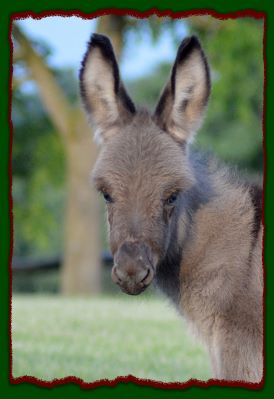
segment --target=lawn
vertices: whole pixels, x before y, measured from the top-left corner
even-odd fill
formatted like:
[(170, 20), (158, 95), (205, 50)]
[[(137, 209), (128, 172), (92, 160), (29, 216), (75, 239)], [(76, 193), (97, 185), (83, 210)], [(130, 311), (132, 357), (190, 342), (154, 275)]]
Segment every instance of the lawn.
[(132, 297), (62, 298), (58, 296), (15, 295), (13, 299), (12, 326), (13, 366), (13, 377), (26, 375), (34, 376), (40, 379), (49, 380), (73, 375), (82, 378), (86, 383), (105, 378), (112, 379), (116, 377), (131, 374), (137, 377), (169, 382), (184, 381), (193, 378), (205, 380), (211, 377), (208, 356), (201, 346), (193, 340), (183, 321), (170, 304), (162, 298), (154, 297)]

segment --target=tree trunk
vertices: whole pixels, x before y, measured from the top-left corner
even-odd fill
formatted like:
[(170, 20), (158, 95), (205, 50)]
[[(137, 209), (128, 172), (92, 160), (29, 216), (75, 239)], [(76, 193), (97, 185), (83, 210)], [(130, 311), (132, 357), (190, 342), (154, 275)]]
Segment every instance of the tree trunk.
[[(95, 294), (99, 292), (101, 287), (101, 275), (100, 254), (101, 250), (100, 233), (100, 224), (103, 220), (100, 216), (99, 201), (98, 196), (93, 187), (91, 181), (91, 173), (92, 167), (97, 157), (97, 149), (93, 141), (91, 129), (86, 121), (86, 118), (80, 108), (77, 114), (75, 132), (66, 140), (67, 146), (68, 190), (67, 204), (65, 222), (65, 248), (61, 279), (62, 283), (61, 288), (63, 294), (86, 294), (90, 293)], [(98, 33), (103, 33), (110, 36), (117, 56), (119, 59), (122, 49), (122, 35), (124, 23), (120, 17), (110, 15), (99, 18), (97, 29)]]
[[(80, 106), (73, 107), (67, 100), (65, 94), (42, 58), (35, 50), (23, 32), (14, 24), (13, 34), (22, 51), (20, 58), (24, 61), (39, 89), (42, 101), (53, 123), (62, 137), (64, 144), (67, 161), (67, 198), (65, 218), (64, 260), (61, 270), (61, 293), (66, 295), (83, 294), (94, 294), (99, 292), (101, 288), (100, 278), (101, 274), (100, 255), (101, 250), (100, 233), (100, 225), (101, 221), (98, 196), (91, 184), (91, 170), (97, 156), (97, 149), (92, 138), (92, 131)], [(122, 39), (125, 22), (123, 17), (110, 15), (99, 18), (98, 23), (98, 31), (111, 37), (118, 58), (120, 57), (123, 43)]]
[(93, 164), (96, 158), (96, 148), (92, 140), (91, 130), (87, 123), (82, 111), (78, 110), (75, 127), (76, 131), (76, 135), (72, 135), (66, 140), (67, 168), (67, 199), (65, 219), (65, 241), (64, 260), (61, 271), (61, 292), (66, 295), (77, 294), (95, 294), (100, 291), (101, 283), (101, 275), (100, 254), (101, 250), (100, 233), (100, 221), (101, 223), (98, 195), (92, 186), (91, 179), (91, 172)]

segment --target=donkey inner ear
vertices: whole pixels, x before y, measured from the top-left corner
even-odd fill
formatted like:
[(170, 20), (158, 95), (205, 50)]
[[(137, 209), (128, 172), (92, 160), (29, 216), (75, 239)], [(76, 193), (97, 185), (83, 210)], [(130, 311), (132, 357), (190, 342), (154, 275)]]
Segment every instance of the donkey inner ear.
[(105, 35), (93, 34), (90, 41), (82, 62), (82, 66), (80, 72), (80, 92), (87, 113), (96, 128), (96, 138), (102, 141), (113, 135), (119, 128), (122, 125), (130, 122), (135, 112), (135, 107), (127, 93), (120, 79), (119, 70), (118, 66), (110, 40)]
[(172, 69), (170, 79), (163, 91), (155, 110), (154, 119), (159, 126), (170, 134), (177, 141), (181, 143), (186, 142), (190, 142), (201, 123), (204, 110), (208, 100), (210, 92), (210, 76), (208, 64), (205, 56), (198, 39), (194, 36), (183, 40), (178, 50), (175, 62)]

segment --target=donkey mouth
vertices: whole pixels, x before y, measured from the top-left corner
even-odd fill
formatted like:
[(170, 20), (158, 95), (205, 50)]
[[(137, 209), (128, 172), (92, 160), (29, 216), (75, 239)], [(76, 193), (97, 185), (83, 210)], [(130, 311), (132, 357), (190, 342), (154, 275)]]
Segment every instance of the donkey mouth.
[(153, 271), (150, 267), (142, 272), (144, 272), (143, 278), (140, 280), (136, 281), (136, 275), (128, 276), (124, 279), (120, 278), (118, 273), (117, 272), (117, 268), (115, 265), (112, 270), (112, 280), (119, 286), (122, 291), (130, 295), (138, 295), (142, 293), (150, 284), (153, 279), (154, 275)]
[(121, 291), (129, 295), (138, 295), (142, 293), (148, 286), (139, 287), (135, 287), (131, 288), (124, 286), (120, 285), (119, 288), (120, 286)]

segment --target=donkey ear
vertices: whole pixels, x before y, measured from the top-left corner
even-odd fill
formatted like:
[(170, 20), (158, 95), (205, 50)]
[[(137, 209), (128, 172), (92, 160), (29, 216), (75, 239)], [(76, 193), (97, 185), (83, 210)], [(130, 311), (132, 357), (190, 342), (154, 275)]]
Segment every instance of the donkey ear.
[(96, 135), (99, 140), (104, 140), (113, 135), (119, 128), (123, 124), (130, 122), (135, 112), (135, 107), (133, 103), (126, 92), (120, 79), (119, 70), (118, 66), (110, 40), (105, 35), (93, 34), (90, 41), (82, 62), (82, 66), (80, 72), (80, 92), (87, 114), (91, 117), (91, 121), (95, 124), (96, 130)]
[(177, 141), (181, 143), (191, 141), (196, 131), (200, 126), (204, 110), (208, 100), (210, 92), (210, 76), (208, 64), (205, 56), (198, 39), (194, 36), (183, 40), (178, 50), (177, 56), (171, 72), (171, 78), (164, 89), (154, 113), (154, 119), (159, 126), (170, 134)]

